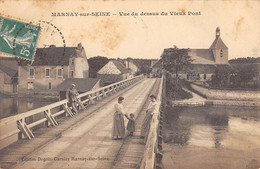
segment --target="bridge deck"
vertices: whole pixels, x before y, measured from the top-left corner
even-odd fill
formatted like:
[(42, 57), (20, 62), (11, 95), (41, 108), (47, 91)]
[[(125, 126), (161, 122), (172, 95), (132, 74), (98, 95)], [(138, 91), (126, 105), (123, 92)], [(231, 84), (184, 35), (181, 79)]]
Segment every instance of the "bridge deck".
[[(5, 149), (0, 152), (0, 163), (2, 168), (74, 168), (131, 168), (138, 165), (141, 159), (138, 160), (132, 160), (137, 157), (141, 158), (144, 145), (140, 144), (143, 140), (139, 139), (140, 131), (140, 124), (143, 117), (142, 108), (147, 105), (147, 97), (156, 83), (155, 88), (158, 88), (158, 84), (155, 79), (145, 79), (136, 85), (123, 90), (112, 96), (100, 101), (95, 105), (90, 106), (87, 110), (72, 118), (58, 120), (59, 126), (56, 127), (42, 128), (34, 133), (36, 137), (30, 141), (26, 140), (20, 140), (14, 144)], [(123, 140), (111, 140), (111, 134), (112, 122), (114, 110), (113, 106), (117, 101), (118, 96), (125, 96), (124, 106), (127, 113), (134, 113), (136, 117), (140, 111), (141, 113), (136, 122), (137, 124), (137, 131), (132, 138), (127, 137)]]

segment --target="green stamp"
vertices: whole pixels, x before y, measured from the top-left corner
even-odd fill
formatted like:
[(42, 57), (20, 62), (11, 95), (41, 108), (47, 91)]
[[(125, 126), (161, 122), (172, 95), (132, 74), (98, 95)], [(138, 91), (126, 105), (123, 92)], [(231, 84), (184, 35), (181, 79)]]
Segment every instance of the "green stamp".
[(6, 53), (12, 55), (29, 60), (33, 60), (39, 35), (40, 35), (40, 30), (41, 30), (40, 26), (34, 25), (30, 23), (26, 23), (6, 18), (0, 16), (0, 52)]

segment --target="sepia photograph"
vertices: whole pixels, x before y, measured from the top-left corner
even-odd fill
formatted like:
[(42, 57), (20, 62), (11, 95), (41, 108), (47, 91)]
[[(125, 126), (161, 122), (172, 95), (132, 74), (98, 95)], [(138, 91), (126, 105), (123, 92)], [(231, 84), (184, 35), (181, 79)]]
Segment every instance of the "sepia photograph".
[(256, 0), (120, 0), (0, 0), (0, 169), (260, 169), (260, 1)]

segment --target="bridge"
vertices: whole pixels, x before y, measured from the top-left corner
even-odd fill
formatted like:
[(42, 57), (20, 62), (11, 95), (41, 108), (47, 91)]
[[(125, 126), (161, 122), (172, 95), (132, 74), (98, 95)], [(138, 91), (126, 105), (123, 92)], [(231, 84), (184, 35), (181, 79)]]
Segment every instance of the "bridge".
[[(81, 111), (76, 115), (73, 114), (68, 106), (68, 101), (64, 100), (20, 114), (0, 120), (0, 168), (46, 169), (77, 168), (106, 168), (104, 169), (113, 168), (117, 169), (136, 168), (149, 169), (160, 168), (160, 162), (162, 158), (161, 149), (162, 151), (162, 111), (161, 106), (154, 111), (154, 115), (152, 119), (149, 133), (147, 133), (147, 141), (140, 137), (141, 125), (147, 107), (149, 103), (149, 95), (153, 94), (157, 96), (158, 103), (162, 106), (164, 89), (164, 78), (146, 78), (142, 75), (133, 78), (118, 82), (93, 91), (80, 94), (78, 97), (82, 102)], [(114, 110), (114, 106), (119, 96), (123, 96), (125, 99), (123, 104), (126, 112), (135, 114), (136, 131), (133, 136), (127, 136), (122, 140), (113, 140), (111, 135)], [(126, 118), (124, 123), (127, 124)]]

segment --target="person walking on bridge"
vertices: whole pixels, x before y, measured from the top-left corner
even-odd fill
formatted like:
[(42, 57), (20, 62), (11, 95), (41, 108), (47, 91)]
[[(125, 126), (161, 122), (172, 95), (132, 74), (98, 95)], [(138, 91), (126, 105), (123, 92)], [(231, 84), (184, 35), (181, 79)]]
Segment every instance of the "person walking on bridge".
[(125, 114), (124, 109), (122, 104), (124, 99), (124, 97), (119, 97), (118, 99), (118, 103), (116, 103), (114, 107), (115, 109), (114, 117), (113, 118), (112, 135), (113, 139), (118, 140), (118, 139), (122, 139), (125, 135), (125, 129), (124, 118)]
[(76, 115), (78, 113), (77, 104), (78, 98), (77, 100), (78, 93), (75, 87), (77, 85), (73, 84), (72, 84), (71, 88), (69, 88), (66, 92), (66, 98), (69, 102), (69, 106), (72, 106), (72, 109)]
[(145, 143), (146, 141), (148, 132), (149, 132), (151, 120), (152, 120), (153, 113), (156, 108), (158, 104), (157, 105), (156, 97), (153, 95), (150, 96), (151, 101), (146, 111), (146, 114), (144, 119), (142, 123), (141, 132), (141, 138), (145, 138)]

